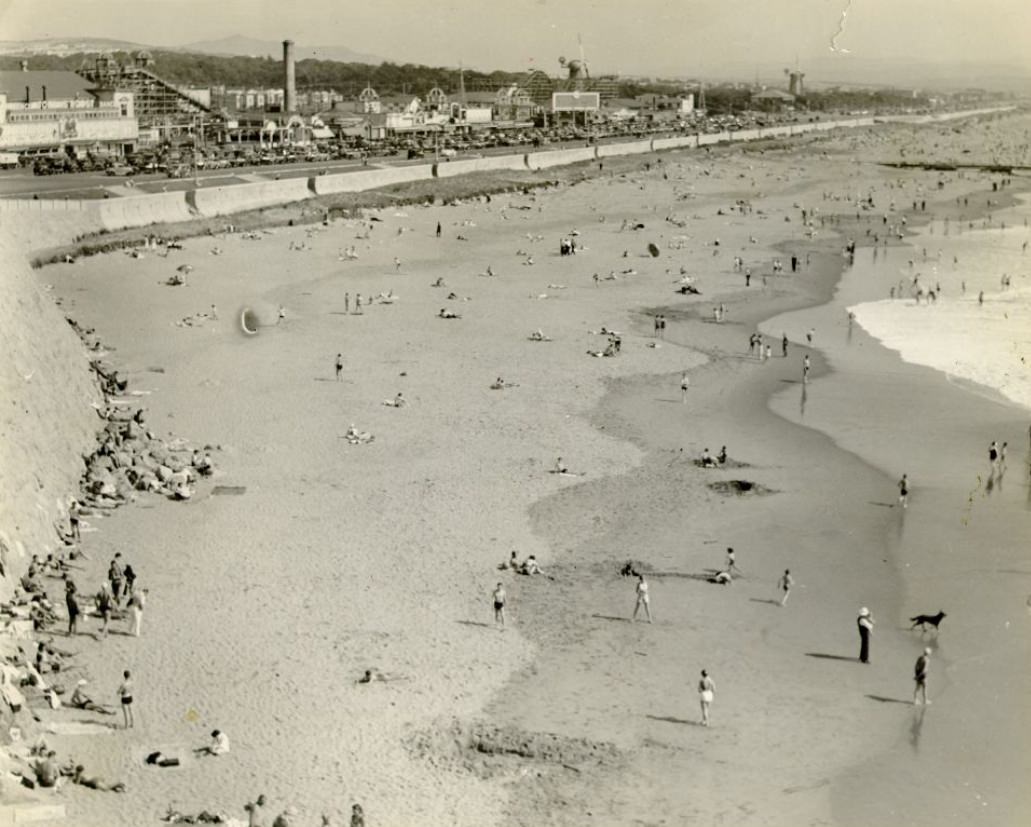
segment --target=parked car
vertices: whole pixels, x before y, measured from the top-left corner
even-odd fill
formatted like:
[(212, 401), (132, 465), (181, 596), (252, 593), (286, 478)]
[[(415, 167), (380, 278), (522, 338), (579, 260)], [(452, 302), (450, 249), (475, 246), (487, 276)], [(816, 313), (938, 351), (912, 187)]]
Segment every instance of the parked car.
[(120, 164), (114, 164), (106, 169), (105, 172), (106, 176), (128, 177), (135, 174), (135, 170), (130, 166), (118, 163)]

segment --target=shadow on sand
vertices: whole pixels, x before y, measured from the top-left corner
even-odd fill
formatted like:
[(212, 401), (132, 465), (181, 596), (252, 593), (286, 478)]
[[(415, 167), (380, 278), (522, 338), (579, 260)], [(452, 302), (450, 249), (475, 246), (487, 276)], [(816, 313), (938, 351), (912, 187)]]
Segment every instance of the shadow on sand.
[(762, 603), (771, 605), (780, 606), (780, 601), (773, 599), (749, 598), (750, 602)]
[(485, 622), (465, 620), (457, 620), (456, 623), (469, 626), (474, 626), (486, 628), (491, 628), (491, 624)]
[(598, 614), (593, 614), (590, 616), (597, 619), (601, 619), (620, 622), (630, 622), (630, 618), (621, 616), (613, 616)]
[(698, 721), (683, 719), (670, 716), (660, 716), (648, 714), (646, 717), (651, 720), (676, 724), (694, 726), (701, 726)]
[(852, 662), (858, 662), (858, 658), (831, 654), (807, 652), (805, 656), (814, 658), (836, 660)]
[(894, 703), (908, 706), (912, 706), (913, 704), (911, 700), (892, 698), (882, 696), (867, 694), (866, 697), (881, 703)]

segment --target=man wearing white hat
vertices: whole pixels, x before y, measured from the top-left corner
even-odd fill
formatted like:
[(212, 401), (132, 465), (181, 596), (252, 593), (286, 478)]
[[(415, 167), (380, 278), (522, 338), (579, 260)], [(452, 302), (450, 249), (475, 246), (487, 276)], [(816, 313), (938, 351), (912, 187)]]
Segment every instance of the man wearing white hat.
[(861, 607), (857, 621), (861, 644), (859, 659), (861, 663), (869, 663), (869, 656), (870, 638), (872, 633), (874, 621), (868, 607)]

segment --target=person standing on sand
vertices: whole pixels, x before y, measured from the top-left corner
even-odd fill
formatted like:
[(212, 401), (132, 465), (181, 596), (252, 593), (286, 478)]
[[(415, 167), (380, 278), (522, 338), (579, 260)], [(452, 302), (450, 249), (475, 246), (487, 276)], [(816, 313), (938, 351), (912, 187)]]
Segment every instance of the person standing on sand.
[(130, 633), (137, 638), (140, 634), (140, 629), (147, 595), (150, 591), (147, 589), (143, 589), (134, 592), (128, 603), (132, 619)]
[(730, 574), (737, 574), (743, 577), (743, 573), (736, 565), (736, 561), (735, 550), (731, 547), (727, 547), (727, 556), (726, 571)]
[(783, 333), (781, 342), (782, 348), (782, 357), (787, 359), (789, 341), (787, 336)]
[(133, 700), (133, 684), (130, 671), (126, 669), (123, 673), (123, 681), (117, 690), (120, 700), (121, 707), (123, 712), (123, 719), (125, 728), (130, 728), (134, 726), (134, 718), (132, 708)]
[(335, 375), (336, 381), (341, 381), (341, 376), (343, 367), (342, 354), (338, 353), (336, 357), (335, 366)]
[(780, 603), (781, 607), (785, 605), (789, 597), (790, 591), (794, 583), (794, 581), (788, 569), (785, 569), (784, 573), (778, 582), (779, 587), (783, 594)]
[(682, 393), (682, 404), (686, 404), (688, 390), (690, 385), (688, 373), (683, 371), (680, 385)]
[(438, 221), (436, 225), (436, 238), (441, 238), (442, 232), (442, 226), (440, 222)]
[(904, 474), (898, 483), (899, 493), (899, 502), (902, 508), (908, 508), (909, 481), (908, 480), (907, 474)]
[(493, 606), (495, 623), (500, 625), (502, 631), (505, 627), (505, 615), (506, 593), (502, 583), (498, 582), (496, 588), (492, 593)]
[(868, 608), (862, 607), (859, 612), (857, 622), (861, 643), (860, 653), (859, 658), (860, 662), (866, 664), (870, 662), (869, 655), (870, 638), (872, 634), (874, 621)]
[(345, 292), (345, 314), (348, 314), (350, 311), (350, 296), (349, 292)]
[(929, 667), (932, 650), (928, 647), (923, 650), (923, 654), (917, 659), (914, 669), (914, 676), (915, 686), (913, 704), (918, 705), (923, 704), (928, 706), (931, 702), (927, 698), (926, 682), (929, 670)]
[(643, 574), (638, 574), (638, 582), (636, 586), (636, 603), (631, 622), (636, 622), (637, 613), (643, 606), (649, 623), (653, 623), (650, 608), (650, 600), (648, 590), (648, 584)]
[(701, 677), (698, 684), (698, 690), (702, 717), (701, 726), (709, 727), (709, 709), (714, 699), (714, 683), (704, 668), (701, 672)]
[(81, 611), (76, 596), (77, 589), (73, 581), (66, 574), (65, 591), (66, 604), (68, 615), (68, 627), (67, 636), (71, 636), (77, 633), (77, 619)]
[(997, 441), (993, 440), (989, 448), (989, 460), (993, 470), (997, 467), (999, 455)]
[(803, 384), (808, 384), (808, 377), (811, 365), (809, 354), (805, 354), (803, 362)]

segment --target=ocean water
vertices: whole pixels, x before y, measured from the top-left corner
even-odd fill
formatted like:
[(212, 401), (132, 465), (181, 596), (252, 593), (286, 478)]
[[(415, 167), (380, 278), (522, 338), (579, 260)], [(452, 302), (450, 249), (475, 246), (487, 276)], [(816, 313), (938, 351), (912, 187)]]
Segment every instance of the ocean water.
[[(832, 371), (801, 383), (802, 349), (792, 348), (788, 358), (799, 361), (799, 377), (770, 399), (770, 408), (781, 416), (820, 431), (885, 474), (884, 496), (869, 502), (842, 501), (840, 531), (848, 533), (850, 510), (877, 509), (885, 514), (886, 536), (871, 552), (886, 560), (884, 590), (900, 590), (903, 610), (898, 618), (883, 617), (876, 590), (866, 602), (880, 619), (881, 646), (893, 626), (892, 647), (915, 658), (925, 644), (934, 647), (933, 708), (914, 708), (907, 703), (913, 688), (908, 674), (882, 673), (875, 662), (872, 673), (880, 688), (867, 714), (897, 723), (898, 740), (832, 784), (834, 822), (845, 827), (879, 824), (958, 824), (994, 827), (1031, 823), (1031, 751), (1026, 748), (1031, 716), (1031, 568), (1027, 561), (1027, 541), (1031, 534), (1031, 379), (1031, 251), (1028, 204), (994, 215), (991, 225), (936, 221), (899, 247), (860, 247), (828, 304), (777, 316), (760, 326), (764, 334), (804, 343), (806, 331), (814, 330), (813, 348)], [(949, 614), (938, 636), (909, 632), (907, 616), (943, 609)], [(1007, 465), (993, 467), (987, 459), (990, 441), (1009, 442)], [(912, 483), (909, 508), (898, 508), (895, 482), (905, 472)], [(934, 304), (917, 303), (910, 293), (914, 281), (939, 295)], [(1010, 276), (1011, 287), (1002, 289), (1002, 275)]]
[[(849, 307), (859, 325), (886, 347), (898, 352), (905, 361), (935, 368), (954, 378), (965, 379), (995, 390), (1031, 411), (1031, 231), (1021, 223), (1007, 228), (979, 229), (945, 236), (946, 226), (940, 222), (914, 240), (915, 261), (909, 257), (879, 275), (878, 282), (897, 271), (896, 298), (860, 302)], [(918, 289), (942, 291), (933, 303), (926, 295), (919, 303), (915, 298), (914, 279)], [(1001, 285), (1004, 275), (1011, 281), (1008, 289)], [(923, 250), (929, 249), (929, 259), (924, 259)]]

